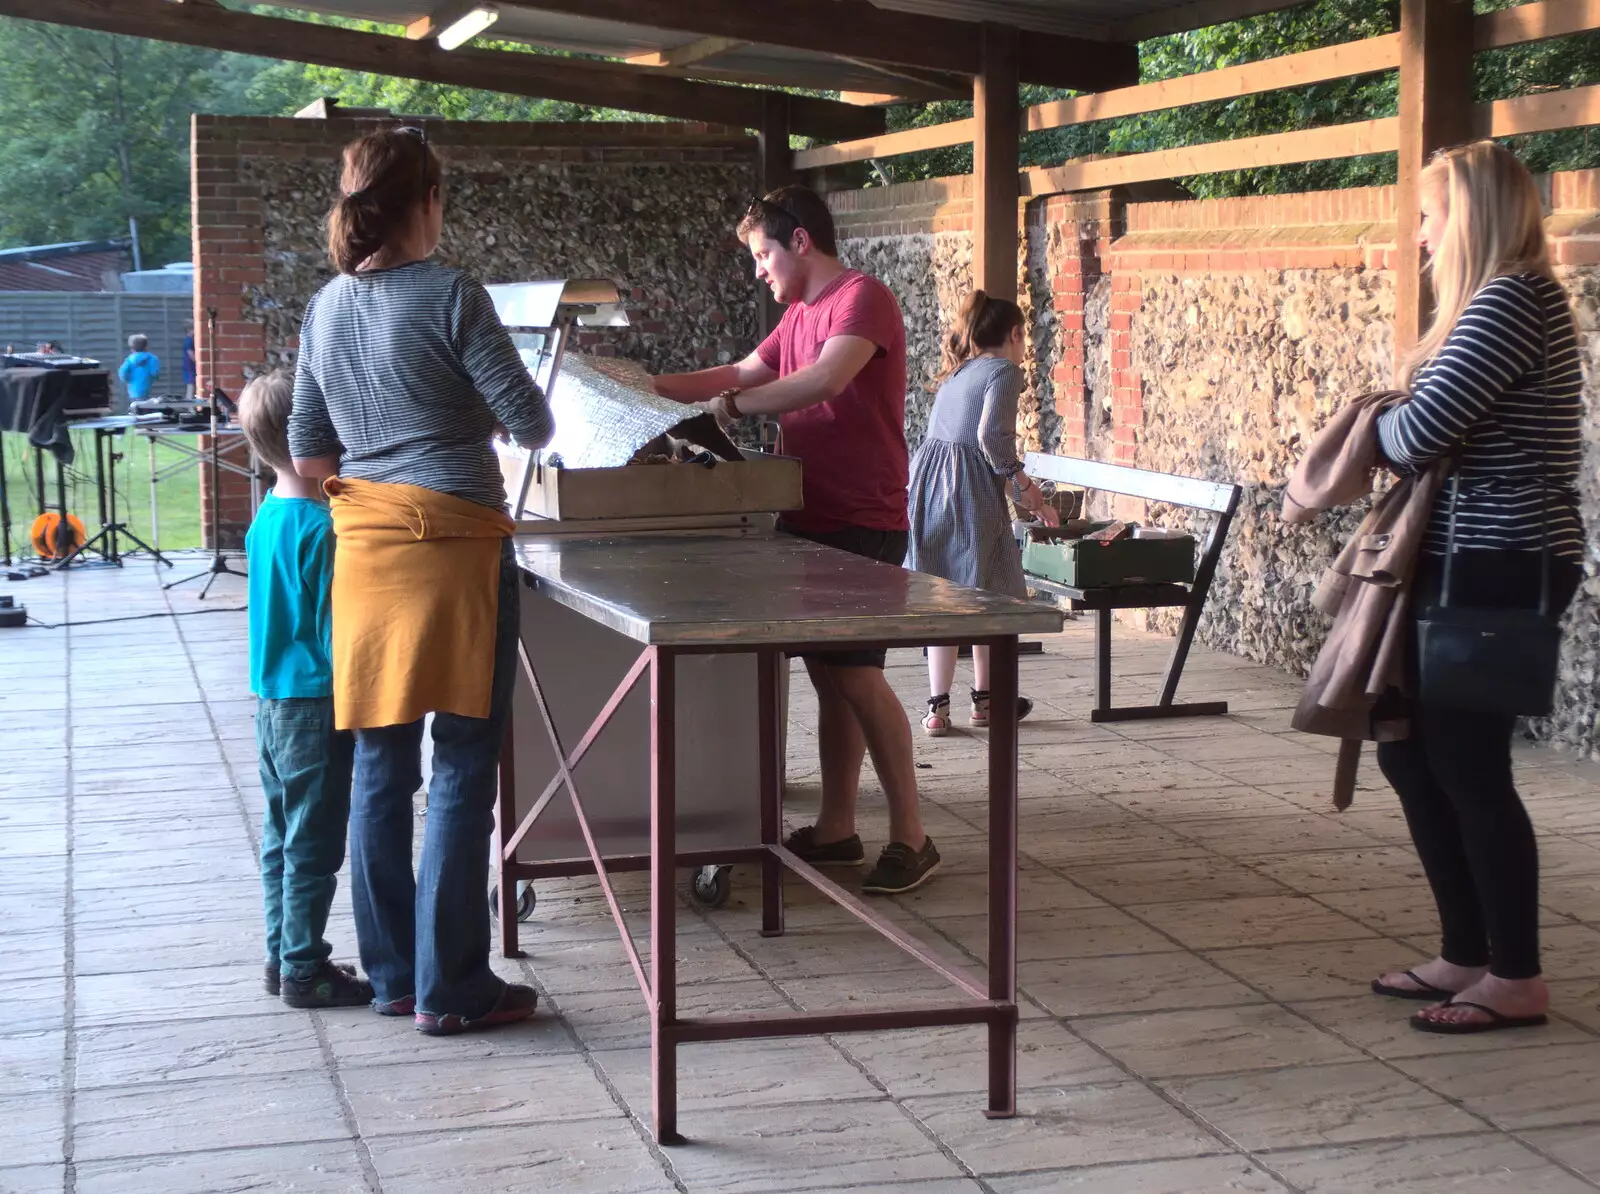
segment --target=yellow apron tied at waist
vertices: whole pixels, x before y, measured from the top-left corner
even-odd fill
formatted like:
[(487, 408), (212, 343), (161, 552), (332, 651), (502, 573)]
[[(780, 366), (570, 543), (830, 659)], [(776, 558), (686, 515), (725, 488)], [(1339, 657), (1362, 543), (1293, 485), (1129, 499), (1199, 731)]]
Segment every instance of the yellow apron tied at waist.
[(504, 512), (421, 487), (334, 477), (326, 482), (337, 541), (332, 592), (332, 645), (335, 725), (340, 729), (364, 729), (412, 722), (433, 711), (485, 719), (490, 712), (502, 540), (514, 534), (515, 524)]

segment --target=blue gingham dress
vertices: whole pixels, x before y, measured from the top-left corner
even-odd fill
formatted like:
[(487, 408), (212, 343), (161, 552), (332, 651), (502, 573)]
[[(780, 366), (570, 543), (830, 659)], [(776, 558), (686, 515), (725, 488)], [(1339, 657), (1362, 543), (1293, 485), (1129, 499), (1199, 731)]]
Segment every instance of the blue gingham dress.
[(910, 543), (905, 567), (968, 586), (1024, 599), (1026, 595), (1019, 548), (1013, 536), (1005, 492), (1006, 482), (1022, 470), (1015, 445), (1018, 400), (1023, 384), (1023, 371), (1003, 358), (978, 357), (966, 362), (942, 384), (935, 398), (927, 434), (912, 461), (909, 490)]

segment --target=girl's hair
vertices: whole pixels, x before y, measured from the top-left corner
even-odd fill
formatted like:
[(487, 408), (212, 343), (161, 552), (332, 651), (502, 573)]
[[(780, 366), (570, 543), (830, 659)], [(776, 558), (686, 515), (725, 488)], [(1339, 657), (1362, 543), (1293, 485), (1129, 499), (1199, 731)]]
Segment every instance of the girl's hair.
[(983, 351), (1003, 346), (1013, 331), (1025, 325), (1022, 309), (1013, 301), (989, 296), (979, 288), (967, 297), (952, 328), (943, 342), (941, 368), (935, 384), (944, 381), (963, 364)]
[(405, 128), (375, 132), (363, 136), (344, 147), (340, 194), (327, 218), (329, 257), (341, 273), (354, 274), (358, 266), (403, 232), (414, 211), (442, 181), (441, 164), (419, 129)]
[(1444, 207), (1444, 229), (1428, 266), (1435, 297), (1435, 315), (1416, 345), (1400, 359), (1397, 375), (1401, 385), (1408, 388), (1419, 369), (1438, 354), (1463, 312), (1480, 290), (1496, 277), (1531, 273), (1553, 278), (1540, 195), (1531, 173), (1510, 151), (1492, 141), (1482, 140), (1437, 153), (1420, 178), (1421, 191), (1435, 190)]

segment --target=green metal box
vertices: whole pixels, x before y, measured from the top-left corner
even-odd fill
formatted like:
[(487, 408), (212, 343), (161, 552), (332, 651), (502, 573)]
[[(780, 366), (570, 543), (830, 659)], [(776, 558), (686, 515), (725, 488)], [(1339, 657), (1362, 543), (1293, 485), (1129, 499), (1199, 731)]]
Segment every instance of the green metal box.
[(1106, 544), (1077, 538), (1030, 538), (1023, 550), (1024, 572), (1077, 589), (1122, 585), (1157, 583), (1192, 583), (1195, 573), (1195, 541), (1191, 535), (1146, 539), (1130, 537)]

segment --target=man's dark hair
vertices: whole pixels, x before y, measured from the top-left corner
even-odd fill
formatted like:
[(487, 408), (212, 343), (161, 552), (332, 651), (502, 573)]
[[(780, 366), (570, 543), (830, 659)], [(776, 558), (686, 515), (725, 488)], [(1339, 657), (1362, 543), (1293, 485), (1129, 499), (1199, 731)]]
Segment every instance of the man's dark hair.
[(800, 185), (788, 185), (752, 202), (737, 229), (738, 238), (745, 240), (758, 229), (766, 237), (790, 247), (796, 230), (804, 229), (819, 252), (831, 257), (838, 257), (835, 227), (831, 211), (822, 197), (810, 189)]

